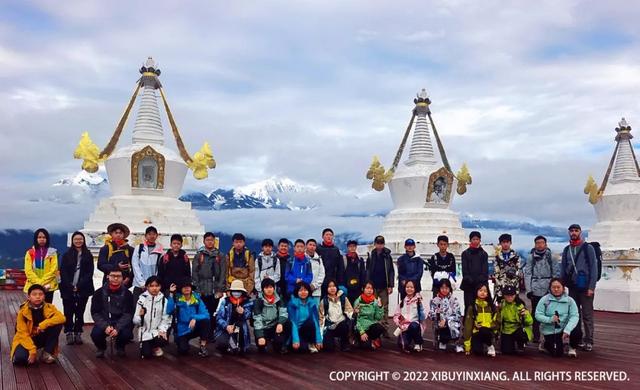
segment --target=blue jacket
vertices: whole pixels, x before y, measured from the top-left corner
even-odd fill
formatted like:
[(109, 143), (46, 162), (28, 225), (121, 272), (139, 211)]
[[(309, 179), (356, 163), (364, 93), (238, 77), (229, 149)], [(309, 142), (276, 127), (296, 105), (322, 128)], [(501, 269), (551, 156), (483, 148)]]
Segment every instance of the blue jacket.
[(424, 260), (416, 253), (412, 256), (410, 256), (406, 253), (398, 258), (397, 265), (398, 263), (398, 272), (399, 288), (402, 293), (404, 293), (404, 283), (402, 283), (410, 280), (414, 282), (416, 286), (416, 292), (421, 292), (421, 281), (425, 266)]
[(197, 321), (202, 320), (209, 320), (209, 314), (199, 294), (194, 291), (191, 295), (191, 299), (188, 303), (182, 294), (176, 294), (175, 297), (169, 297), (166, 309), (166, 313), (170, 315), (175, 315), (177, 326), (177, 335), (182, 336), (190, 333), (189, 323), (193, 318)]
[(292, 297), (288, 305), (288, 312), (289, 318), (292, 324), (292, 343), (300, 343), (299, 328), (306, 321), (307, 321), (310, 317), (315, 327), (316, 343), (322, 343), (322, 334), (319, 322), (319, 309), (316, 300), (311, 297), (307, 298), (305, 304), (297, 297)]
[(215, 314), (216, 318), (216, 327), (215, 338), (227, 332), (226, 327), (229, 325), (234, 325), (242, 327), (244, 335), (244, 352), (251, 345), (250, 336), (250, 331), (248, 321), (252, 316), (254, 301), (247, 298), (243, 301), (242, 306), (244, 310), (243, 314), (234, 321), (232, 318), (235, 311), (234, 305), (227, 296), (221, 299)]
[(287, 290), (288, 294), (292, 294), (294, 290), (296, 283), (296, 279), (301, 279), (305, 282), (310, 284), (313, 279), (312, 267), (311, 264), (310, 259), (305, 253), (305, 258), (302, 262), (294, 257), (287, 263), (285, 277), (287, 285)]
[[(535, 310), (535, 318), (541, 325), (540, 330), (543, 335), (548, 335), (557, 334), (563, 332), (568, 334), (577, 326), (579, 319), (579, 312), (575, 301), (565, 292), (560, 297), (556, 297), (549, 293), (541, 298)], [(552, 321), (554, 315), (557, 310), (560, 322), (557, 327)]]

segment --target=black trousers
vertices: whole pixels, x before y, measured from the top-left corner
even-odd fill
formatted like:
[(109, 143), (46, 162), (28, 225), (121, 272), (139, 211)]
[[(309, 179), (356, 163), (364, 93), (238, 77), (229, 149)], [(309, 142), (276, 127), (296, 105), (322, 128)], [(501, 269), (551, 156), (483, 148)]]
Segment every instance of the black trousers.
[(335, 349), (335, 345), (334, 341), (337, 337), (340, 341), (340, 347), (343, 349), (349, 346), (349, 339), (351, 328), (351, 320), (345, 319), (338, 324), (334, 329), (326, 329), (323, 336), (323, 345), (324, 349), (328, 351), (332, 351)]
[(418, 322), (412, 322), (409, 326), (406, 331), (402, 332), (398, 340), (400, 346), (405, 349), (409, 349), (411, 345), (422, 345), (424, 341), (422, 335), (422, 328)]
[(202, 340), (207, 340), (208, 338), (210, 327), (210, 322), (207, 318), (206, 320), (197, 320), (194, 328), (191, 332), (178, 337), (174, 339), (177, 345), (178, 353), (181, 355), (186, 355), (189, 350), (189, 342), (191, 339), (199, 337)]
[(506, 355), (513, 354), (516, 352), (517, 347), (522, 350), (526, 344), (529, 340), (527, 335), (522, 328), (518, 328), (514, 333), (510, 334), (501, 333), (500, 340), (501, 352)]
[[(107, 346), (107, 336), (104, 328), (99, 328), (94, 326), (92, 330), (90, 335), (92, 340), (94, 344), (98, 350), (106, 350)], [(133, 331), (132, 326), (128, 326), (118, 330), (118, 334), (116, 337), (115, 343), (117, 348), (124, 348), (133, 338)]]
[[(58, 344), (59, 335), (63, 327), (62, 325), (57, 325), (48, 328), (43, 332), (31, 338), (32, 339), (37, 348), (43, 348), (46, 353), (53, 354)], [(28, 365), (29, 352), (26, 348), (19, 344), (14, 351), (13, 359), (13, 363), (17, 365)]]
[(299, 336), (300, 346), (299, 351), (303, 352), (308, 351), (311, 344), (315, 344), (321, 340), (316, 340), (316, 330), (314, 322), (309, 317), (299, 328)]
[(45, 302), (49, 303), (53, 303), (54, 291), (50, 291), (45, 293)]
[(88, 299), (88, 297), (85, 297), (75, 294), (71, 299), (63, 299), (63, 307), (64, 315), (66, 319), (64, 327), (64, 333), (82, 333), (84, 324), (84, 314)]
[(453, 340), (451, 333), (450, 327), (446, 326), (443, 328), (436, 329), (438, 340), (441, 343), (446, 344), (452, 340)]
[(154, 349), (162, 347), (166, 345), (167, 341), (159, 337), (152, 338), (153, 339), (141, 342), (140, 351), (142, 357), (145, 358), (151, 357)]
[(373, 323), (365, 332), (368, 337), (368, 341), (365, 343), (361, 341), (360, 337), (358, 337), (359, 342), (361, 347), (370, 347), (371, 345), (372, 340), (379, 339), (385, 331), (384, 327), (379, 323)]
[[(563, 332), (558, 332), (560, 333), (549, 335), (544, 335), (544, 348), (553, 356), (558, 357), (562, 357), (564, 354), (564, 343), (562, 339)], [(578, 339), (571, 336), (570, 337), (569, 345), (573, 348), (577, 348), (579, 343)]]
[(268, 328), (263, 329), (264, 337), (266, 342), (265, 346), (258, 346), (258, 337), (255, 337), (255, 342), (259, 352), (264, 352), (266, 349), (268, 344), (271, 343), (274, 351), (280, 351), (285, 345), (290, 336), (291, 330), (291, 325), (288, 320), (283, 326), (283, 331), (280, 333), (276, 333), (276, 326)]
[(484, 345), (489, 346), (493, 345), (493, 331), (489, 328), (485, 327), (481, 327), (478, 331), (472, 335), (471, 340), (471, 349), (474, 354), (479, 355), (484, 355)]
[[(206, 295), (201, 297), (209, 313), (210, 318), (210, 324), (216, 324), (215, 317), (215, 313), (219, 302), (219, 298), (215, 298), (215, 295)], [(208, 337), (211, 340), (213, 340), (213, 335), (215, 331), (215, 326), (210, 326)]]
[(538, 304), (542, 297), (537, 297), (539, 296), (532, 295), (531, 300), (531, 311), (533, 319), (533, 342), (539, 342), (540, 340), (540, 323), (536, 320), (535, 316), (535, 312)]

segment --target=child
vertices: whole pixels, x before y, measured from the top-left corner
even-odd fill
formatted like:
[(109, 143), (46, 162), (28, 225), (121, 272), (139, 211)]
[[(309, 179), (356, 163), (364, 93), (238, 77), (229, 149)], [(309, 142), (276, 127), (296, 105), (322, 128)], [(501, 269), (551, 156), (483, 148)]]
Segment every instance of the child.
[[(210, 316), (210, 324), (215, 324), (214, 316), (220, 299), (223, 295), (226, 288), (226, 262), (222, 258), (218, 250), (215, 246), (215, 236), (211, 231), (204, 234), (204, 246), (199, 249), (192, 262), (192, 280), (196, 290), (200, 295), (205, 304)], [(209, 335), (209, 341), (214, 341), (213, 334), (214, 330), (212, 325)]]
[(199, 337), (200, 345), (198, 356), (203, 357), (208, 357), (207, 344), (210, 326), (210, 317), (205, 305), (199, 294), (192, 291), (193, 287), (190, 277), (180, 282), (180, 293), (176, 293), (177, 289), (175, 283), (170, 289), (170, 295), (167, 305), (166, 312), (174, 315), (176, 324), (176, 332), (174, 337), (179, 355), (184, 355), (188, 354), (189, 348), (189, 341), (194, 338)]
[(513, 286), (506, 286), (502, 289), (503, 301), (499, 309), (498, 321), (500, 324), (501, 352), (506, 355), (524, 352), (525, 344), (532, 339), (532, 329), (533, 319), (530, 313), (526, 308), (525, 305), (516, 294), (516, 288)]
[(322, 287), (325, 279), (325, 269), (323, 264), (323, 260), (316, 251), (317, 243), (315, 239), (309, 239), (306, 243), (306, 253), (308, 256), (311, 264), (311, 268), (313, 277), (310, 285), (312, 289), (312, 296), (316, 301), (319, 306), (322, 291)]
[(481, 246), (481, 234), (477, 231), (472, 231), (469, 236), (470, 242), (469, 247), (461, 254), (462, 266), (462, 282), (460, 287), (464, 292), (465, 315), (467, 312), (468, 308), (472, 306), (476, 298), (476, 287), (480, 284), (484, 284), (488, 283), (488, 255)]
[(139, 337), (140, 347), (140, 354), (142, 358), (147, 358), (153, 356), (158, 357), (163, 356), (162, 346), (167, 343), (167, 333), (172, 321), (171, 315), (165, 310), (167, 306), (167, 298), (162, 294), (160, 281), (157, 276), (150, 276), (145, 283), (145, 290), (139, 297), (136, 305), (137, 311), (133, 318), (133, 325), (140, 327), (140, 333)]
[(158, 264), (164, 253), (164, 249), (162, 245), (157, 242), (158, 232), (154, 226), (148, 226), (145, 231), (145, 241), (139, 245), (137, 249), (133, 251), (132, 261), (132, 265), (134, 277), (133, 284), (133, 296), (134, 302), (137, 302), (140, 295), (145, 289), (145, 283), (149, 277), (157, 275), (158, 269)]
[(427, 265), (432, 277), (432, 287), (433, 297), (436, 297), (439, 291), (439, 282), (443, 279), (451, 279), (456, 280), (456, 261), (454, 255), (448, 252), (449, 240), (446, 235), (442, 235), (437, 238), (437, 244), (439, 251), (430, 258)]
[(564, 353), (564, 344), (569, 342), (568, 357), (577, 357), (576, 349), (579, 342), (578, 338), (570, 336), (572, 332), (576, 327), (579, 320), (579, 312), (576, 302), (565, 291), (565, 282), (561, 279), (555, 277), (551, 279), (549, 287), (550, 293), (542, 297), (535, 310), (535, 317), (541, 325), (541, 332), (544, 336), (544, 347), (553, 357), (561, 357)]
[(272, 343), (273, 350), (283, 354), (287, 352), (286, 343), (291, 331), (291, 327), (288, 318), (288, 314), (286, 306), (275, 291), (275, 281), (267, 277), (261, 281), (261, 291), (253, 306), (254, 332), (257, 347), (259, 352), (265, 352), (268, 342)]
[(365, 283), (361, 296), (357, 298), (354, 304), (354, 312), (357, 316), (356, 322), (356, 326), (361, 347), (368, 347), (373, 350), (377, 349), (381, 347), (381, 337), (385, 330), (380, 322), (383, 318), (383, 306), (379, 296), (376, 300), (374, 293), (374, 284), (369, 281)]
[(375, 237), (374, 242), (374, 248), (368, 255), (366, 262), (366, 276), (365, 280), (369, 280), (373, 282), (375, 287), (375, 295), (379, 297), (383, 305), (384, 312), (383, 319), (381, 323), (385, 330), (383, 336), (389, 339), (389, 327), (390, 327), (388, 311), (389, 297), (393, 292), (395, 277), (395, 271), (390, 249), (385, 247), (385, 238), (380, 235)]
[[(307, 281), (299, 281), (296, 285), (288, 305), (288, 312), (292, 327), (291, 347), (294, 351), (316, 353), (322, 349), (323, 343), (322, 334), (319, 322), (319, 311), (317, 301), (310, 298), (311, 287)], [(298, 246), (298, 241), (295, 245)], [(304, 242), (302, 246), (304, 249)]]
[(350, 350), (349, 343), (352, 325), (353, 307), (342, 290), (338, 289), (337, 282), (333, 279), (329, 279), (327, 283), (327, 295), (323, 297), (319, 309), (319, 320), (320, 326), (323, 330), (323, 344), (326, 351), (334, 351), (334, 339), (340, 338), (340, 347), (341, 351), (346, 352)]
[(254, 283), (257, 293), (261, 293), (261, 284), (266, 279), (271, 279), (277, 287), (280, 281), (281, 273), (280, 262), (277, 256), (273, 252), (273, 241), (270, 239), (264, 239), (262, 242), (262, 250), (256, 259), (255, 283)]
[(293, 261), (289, 252), (289, 240), (285, 238), (281, 238), (278, 243), (278, 251), (276, 254), (280, 267), (280, 281), (276, 284), (279, 295), (286, 301), (288, 298), (287, 291), (287, 287), (286, 274), (289, 263)]
[(32, 284), (27, 291), (27, 301), (21, 305), (17, 315), (16, 324), (16, 330), (11, 347), (11, 358), (14, 365), (27, 365), (34, 364), (37, 359), (37, 349), (43, 348), (41, 360), (47, 364), (55, 363), (58, 350), (58, 338), (65, 321), (64, 315), (52, 304), (45, 302), (45, 288), (38, 284)]
[(40, 228), (34, 232), (33, 246), (26, 252), (24, 262), (24, 268), (26, 276), (26, 282), (23, 290), (26, 294), (32, 284), (37, 284), (41, 286), (45, 289), (45, 302), (52, 303), (54, 292), (57, 288), (58, 256), (55, 248), (50, 247), (50, 236), (46, 229)]
[(494, 264), (494, 292), (497, 302), (501, 303), (503, 295), (502, 291), (505, 287), (510, 286), (514, 287), (516, 291), (517, 296), (522, 278), (520, 267), (520, 259), (516, 252), (511, 248), (512, 238), (510, 234), (502, 234), (499, 238), (500, 247), (497, 249)]
[(398, 336), (398, 344), (401, 348), (403, 352), (410, 353), (412, 342), (414, 345), (413, 350), (421, 353), (423, 341), (422, 334), (424, 330), (424, 321), (426, 317), (424, 307), (422, 303), (422, 296), (415, 289), (415, 284), (412, 280), (408, 280), (404, 285), (406, 293), (405, 297), (396, 308), (394, 315), (394, 321), (400, 332)]
[(227, 268), (227, 287), (229, 287), (234, 280), (241, 280), (246, 291), (250, 294), (253, 293), (255, 281), (255, 262), (253, 254), (246, 248), (245, 244), (246, 240), (244, 234), (236, 233), (232, 236), (233, 246), (229, 252)]
[(440, 350), (446, 350), (448, 342), (453, 341), (456, 345), (456, 352), (460, 353), (464, 351), (463, 347), (456, 343), (461, 334), (462, 316), (460, 309), (460, 305), (456, 297), (452, 296), (452, 285), (449, 279), (443, 279), (438, 282), (439, 287), (438, 294), (432, 299), (430, 304), (429, 319), (434, 321), (438, 341)]
[(357, 241), (353, 240), (347, 241), (347, 253), (345, 256), (345, 277), (347, 293), (350, 303), (353, 303), (360, 296), (364, 284), (366, 280), (366, 269), (364, 261), (357, 253)]
[(94, 261), (93, 256), (86, 246), (85, 237), (83, 233), (77, 231), (72, 234), (71, 240), (72, 245), (69, 249), (63, 256), (60, 263), (60, 291), (66, 320), (64, 330), (66, 334), (66, 341), (68, 346), (74, 344), (79, 345), (83, 343), (81, 337), (83, 331), (84, 321), (84, 314), (89, 297), (91, 297), (95, 291), (93, 282), (94, 266)]
[(407, 239), (405, 242), (405, 254), (398, 258), (397, 262), (398, 268), (398, 281), (400, 297), (402, 301), (406, 295), (404, 286), (408, 280), (414, 281), (415, 291), (419, 293), (421, 290), (421, 280), (425, 266), (424, 260), (415, 252), (416, 245), (414, 239)]
[(239, 354), (246, 352), (251, 343), (250, 339), (249, 320), (251, 317), (253, 309), (253, 301), (248, 298), (248, 293), (243, 284), (242, 280), (236, 279), (231, 282), (227, 297), (221, 299), (216, 314), (217, 328), (216, 333), (217, 347), (222, 353)]
[[(308, 284), (312, 282), (313, 278), (312, 267), (310, 259), (305, 253), (305, 242), (300, 239), (296, 239), (294, 246), (294, 257), (292, 261), (287, 264), (286, 278), (287, 290), (286, 290), (288, 299), (291, 297), (297, 284), (302, 281)], [(311, 292), (311, 287), (309, 287), (309, 292)]]
[(334, 242), (334, 231), (330, 228), (325, 228), (322, 232), (322, 242), (317, 249), (319, 254), (322, 259), (325, 270), (325, 281), (323, 284), (323, 295), (326, 290), (326, 282), (329, 279), (335, 279), (340, 286), (344, 286), (344, 264), (342, 256), (339, 249)]
[(191, 280), (191, 270), (190, 261), (185, 251), (181, 249), (182, 247), (183, 239), (180, 234), (173, 234), (170, 239), (171, 243), (171, 248), (164, 255), (158, 265), (158, 276), (163, 287), (163, 292), (165, 296), (169, 296), (171, 287), (172, 286), (176, 287), (179, 283), (187, 279)]
[(103, 284), (108, 281), (107, 277), (110, 271), (117, 268), (121, 270), (123, 277), (123, 285), (129, 288), (133, 285), (132, 258), (134, 249), (128, 244), (127, 238), (130, 233), (129, 228), (125, 225), (121, 223), (113, 223), (107, 227), (108, 234), (104, 241), (105, 245), (100, 249), (97, 264), (98, 269), (104, 273)]
[(495, 309), (492, 301), (489, 296), (488, 284), (484, 283), (477, 286), (475, 303), (468, 308), (465, 316), (464, 331), (464, 344), (466, 356), (472, 352), (477, 355), (484, 355), (484, 345), (488, 346), (486, 354), (491, 357), (495, 357), (495, 348), (493, 344), (494, 338), (494, 333), (497, 328)]

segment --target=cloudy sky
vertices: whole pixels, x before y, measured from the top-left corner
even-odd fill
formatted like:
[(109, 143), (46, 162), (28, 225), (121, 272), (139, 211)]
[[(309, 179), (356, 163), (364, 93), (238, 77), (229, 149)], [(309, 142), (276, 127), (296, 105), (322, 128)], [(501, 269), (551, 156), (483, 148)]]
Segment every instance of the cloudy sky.
[[(141, 63), (151, 54), (159, 63), (161, 78), (187, 146), (193, 153), (208, 139), (220, 167), (204, 182), (187, 181), (188, 190), (239, 186), (276, 175), (357, 194), (372, 194), (364, 175), (375, 153), (389, 166), (408, 120), (416, 91), (424, 87), (431, 93), (433, 115), (455, 170), (466, 161), (475, 180), (467, 195), (454, 201), (455, 210), (480, 216), (565, 225), (574, 220), (590, 226), (595, 216), (582, 190), (589, 173), (601, 180), (613, 148), (614, 128), (622, 115), (633, 125), (640, 123), (638, 92), (640, 88), (639, 5), (621, 1), (513, 1), (322, 1), (193, 2), (69, 1), (4, 1), (0, 7), (0, 114), (2, 118), (0, 152), (0, 228), (47, 225), (61, 228), (84, 221), (93, 204), (72, 214), (66, 206), (25, 201), (45, 194), (59, 177), (76, 174), (81, 163), (71, 157), (82, 132), (87, 130), (99, 146), (105, 146), (133, 89)], [(387, 192), (366, 197), (372, 201), (391, 206)], [(129, 141), (130, 129), (122, 139)]]

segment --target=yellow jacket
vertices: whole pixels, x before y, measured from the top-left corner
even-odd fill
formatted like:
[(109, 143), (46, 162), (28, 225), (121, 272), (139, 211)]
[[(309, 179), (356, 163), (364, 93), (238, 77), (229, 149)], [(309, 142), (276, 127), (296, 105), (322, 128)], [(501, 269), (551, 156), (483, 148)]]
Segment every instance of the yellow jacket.
[[(14, 352), (18, 345), (21, 345), (28, 350), (30, 355), (36, 355), (37, 349), (31, 337), (35, 336), (33, 326), (33, 322), (31, 310), (28, 301), (22, 304), (18, 312), (16, 323), (16, 331), (11, 348), (11, 359), (13, 359)], [(52, 304), (44, 303), (43, 309), (44, 319), (39, 325), (40, 330), (45, 330), (49, 327), (64, 324), (65, 322), (65, 316)], [(57, 346), (54, 355), (57, 355), (58, 350)]]
[(470, 351), (471, 347), (471, 337), (478, 332), (478, 327), (482, 327), (489, 328), (496, 331), (500, 322), (496, 319), (497, 315), (485, 300), (476, 299), (473, 305), (468, 308), (465, 318), (464, 329), (464, 347), (466, 352)]
[(26, 252), (25, 257), (24, 269), (27, 279), (24, 288), (24, 292), (27, 292), (30, 286), (34, 284), (39, 284), (43, 286), (49, 284), (50, 286), (49, 291), (54, 291), (58, 289), (58, 256), (55, 248), (48, 248), (48, 250), (44, 262), (44, 269), (40, 270), (34, 267), (35, 253), (35, 249), (33, 247)]

